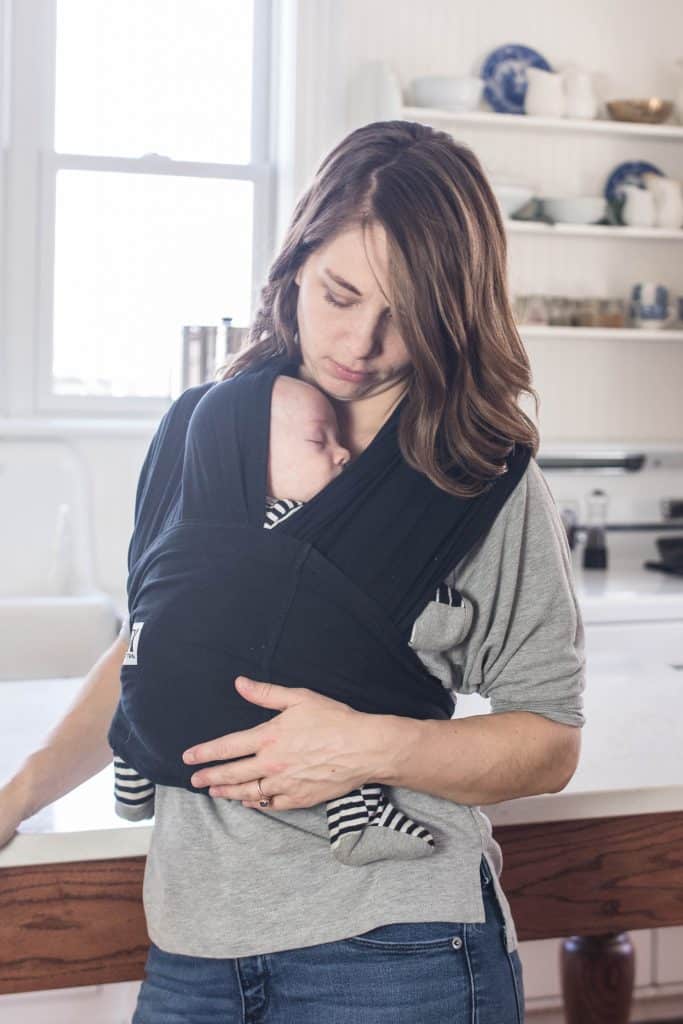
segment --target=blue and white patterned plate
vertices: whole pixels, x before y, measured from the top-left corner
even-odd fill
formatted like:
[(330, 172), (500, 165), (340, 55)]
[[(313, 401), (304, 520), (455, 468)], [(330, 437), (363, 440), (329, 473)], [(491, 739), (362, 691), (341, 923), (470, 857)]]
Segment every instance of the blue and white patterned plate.
[(500, 113), (523, 114), (527, 87), (526, 69), (530, 66), (549, 71), (553, 70), (544, 57), (532, 48), (519, 44), (507, 44), (492, 51), (484, 61), (480, 74), (485, 83), (484, 90), (484, 97), (495, 111)]
[(663, 176), (663, 172), (657, 166), (645, 161), (631, 161), (622, 163), (615, 168), (610, 175), (605, 186), (604, 193), (607, 199), (612, 202), (616, 201), (622, 198), (621, 186), (625, 184), (633, 184), (644, 188), (643, 173), (652, 172)]

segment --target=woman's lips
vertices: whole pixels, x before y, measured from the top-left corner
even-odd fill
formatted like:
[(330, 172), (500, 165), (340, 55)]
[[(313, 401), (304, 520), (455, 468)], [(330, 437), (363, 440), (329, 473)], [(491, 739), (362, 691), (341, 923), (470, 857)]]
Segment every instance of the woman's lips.
[(342, 379), (353, 382), (360, 382), (372, 375), (367, 372), (355, 372), (338, 363), (332, 358), (331, 362), (334, 374)]

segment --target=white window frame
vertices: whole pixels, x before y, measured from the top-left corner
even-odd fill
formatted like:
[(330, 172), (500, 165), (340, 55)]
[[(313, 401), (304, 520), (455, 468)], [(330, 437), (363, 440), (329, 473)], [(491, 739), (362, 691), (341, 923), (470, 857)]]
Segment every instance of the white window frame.
[(54, 131), (56, 32), (56, 0), (0, 0), (0, 99), (0, 126), (3, 148), (0, 169), (0, 322), (3, 328), (0, 349), (0, 415), (8, 417), (61, 417), (156, 418), (167, 409), (172, 399), (155, 396), (118, 397), (57, 395), (52, 392), (52, 296), (54, 265), (55, 193), (57, 170), (63, 168), (249, 180), (254, 186), (251, 314), (254, 309), (273, 249), (275, 220), (276, 176), (273, 158), (274, 120), (273, 68), (274, 62), (273, 0), (254, 0), (252, 131), (252, 160), (244, 165), (177, 161), (152, 154), (136, 159), (54, 154)]

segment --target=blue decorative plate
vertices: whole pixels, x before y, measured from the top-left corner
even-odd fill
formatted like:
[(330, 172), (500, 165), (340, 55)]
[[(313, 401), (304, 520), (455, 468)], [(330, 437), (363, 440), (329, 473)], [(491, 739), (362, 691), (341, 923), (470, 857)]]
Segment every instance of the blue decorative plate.
[(532, 48), (519, 44), (507, 44), (492, 51), (484, 61), (480, 74), (485, 83), (484, 90), (484, 97), (495, 111), (500, 113), (523, 114), (527, 85), (526, 67), (532, 66), (549, 71), (553, 70), (545, 58)]
[(650, 171), (663, 176), (662, 170), (647, 161), (632, 161), (622, 163), (615, 168), (610, 175), (605, 186), (604, 193), (607, 199), (612, 202), (617, 201), (623, 197), (620, 186), (624, 184), (633, 184), (644, 188), (644, 183), (641, 175)]

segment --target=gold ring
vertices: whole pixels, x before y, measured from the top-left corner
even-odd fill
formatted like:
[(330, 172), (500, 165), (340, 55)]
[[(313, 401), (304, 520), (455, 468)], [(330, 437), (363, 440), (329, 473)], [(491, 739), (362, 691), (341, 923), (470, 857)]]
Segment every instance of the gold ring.
[(270, 798), (266, 797), (262, 790), (261, 785), (261, 781), (259, 778), (257, 781), (257, 787), (261, 798), (258, 802), (260, 807), (265, 807), (269, 806), (270, 802)]

